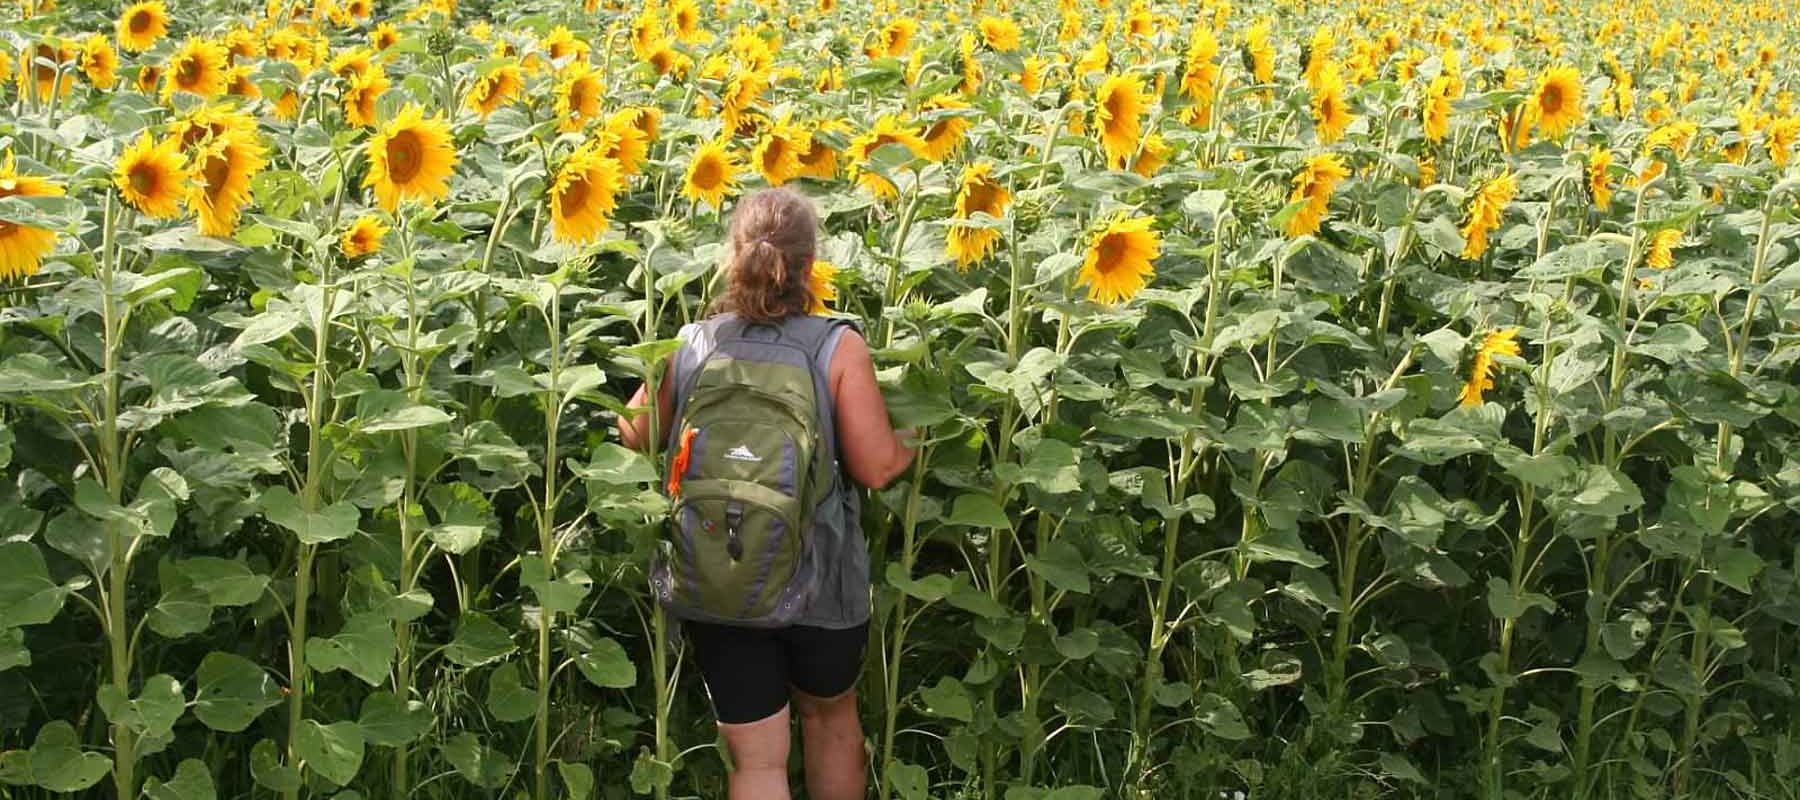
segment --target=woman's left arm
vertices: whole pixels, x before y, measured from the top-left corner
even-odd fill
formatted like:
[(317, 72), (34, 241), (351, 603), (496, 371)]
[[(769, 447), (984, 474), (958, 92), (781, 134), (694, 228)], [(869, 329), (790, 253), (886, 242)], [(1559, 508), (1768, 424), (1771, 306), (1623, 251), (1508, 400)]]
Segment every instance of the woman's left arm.
[[(650, 429), (653, 416), (657, 423), (656, 430), (659, 438), (666, 438), (667, 425), (672, 415), (672, 381), (665, 370), (664, 378), (658, 384), (658, 403), (655, 413), (640, 413), (619, 416), (617, 426), (621, 443), (628, 448), (640, 451), (648, 451), (651, 443)], [(641, 383), (626, 406), (631, 410), (643, 410), (648, 408), (647, 387)]]

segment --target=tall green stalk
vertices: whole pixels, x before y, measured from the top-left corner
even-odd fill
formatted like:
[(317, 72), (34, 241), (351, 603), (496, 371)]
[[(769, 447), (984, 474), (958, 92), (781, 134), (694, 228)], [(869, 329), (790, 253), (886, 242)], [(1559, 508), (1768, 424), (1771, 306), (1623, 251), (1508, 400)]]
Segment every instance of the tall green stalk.
[[(888, 778), (895, 762), (894, 751), (899, 703), (900, 668), (906, 649), (906, 638), (911, 622), (907, 616), (907, 595), (898, 592), (890, 619), (890, 640), (884, 660), (883, 687), (884, 714), (880, 766), (877, 797), (882, 800), (890, 797), (892, 786)], [(915, 460), (907, 500), (900, 523), (902, 535), (901, 562), (904, 574), (910, 578), (917, 559), (916, 532), (922, 489), (932, 447), (925, 445)]]

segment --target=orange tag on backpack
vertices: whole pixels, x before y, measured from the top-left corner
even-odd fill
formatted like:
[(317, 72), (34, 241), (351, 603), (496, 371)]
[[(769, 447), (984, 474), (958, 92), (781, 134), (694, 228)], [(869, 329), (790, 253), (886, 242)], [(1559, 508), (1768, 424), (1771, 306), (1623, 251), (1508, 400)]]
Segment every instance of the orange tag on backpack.
[(682, 478), (689, 466), (692, 446), (694, 440), (698, 432), (696, 428), (688, 428), (682, 434), (679, 447), (672, 460), (666, 487), (666, 492), (671, 498), (679, 495)]

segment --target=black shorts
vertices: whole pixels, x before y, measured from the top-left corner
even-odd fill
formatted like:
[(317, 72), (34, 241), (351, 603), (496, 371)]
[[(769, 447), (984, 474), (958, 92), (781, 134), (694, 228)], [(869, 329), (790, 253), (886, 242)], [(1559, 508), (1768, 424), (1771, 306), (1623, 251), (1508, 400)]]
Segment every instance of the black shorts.
[(683, 630), (700, 670), (720, 723), (739, 724), (763, 720), (788, 705), (790, 689), (818, 698), (835, 698), (855, 687), (867, 638), (867, 624), (840, 630), (803, 626), (769, 629), (748, 628), (687, 621)]

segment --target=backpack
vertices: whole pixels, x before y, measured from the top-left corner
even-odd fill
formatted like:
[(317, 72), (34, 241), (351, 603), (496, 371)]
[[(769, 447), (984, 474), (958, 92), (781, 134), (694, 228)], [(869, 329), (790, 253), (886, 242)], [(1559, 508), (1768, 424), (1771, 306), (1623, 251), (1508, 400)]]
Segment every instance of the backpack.
[(666, 451), (664, 490), (670, 501), (671, 518), (651, 572), (651, 586), (660, 603), (676, 618), (752, 627), (782, 627), (802, 616), (821, 586), (815, 512), (844, 489), (840, 480), (826, 363), (818, 362), (833, 333), (851, 322), (823, 317), (794, 317), (779, 323), (748, 323), (726, 314), (701, 324), (694, 338), (712, 343), (675, 358), (673, 418)]

